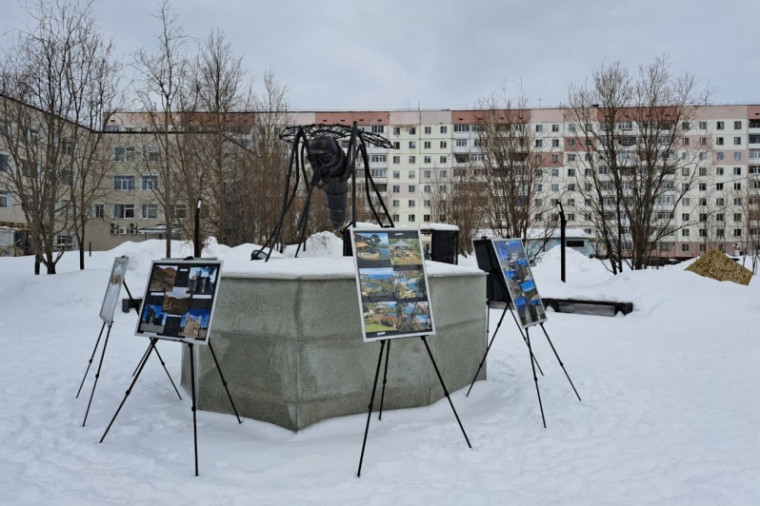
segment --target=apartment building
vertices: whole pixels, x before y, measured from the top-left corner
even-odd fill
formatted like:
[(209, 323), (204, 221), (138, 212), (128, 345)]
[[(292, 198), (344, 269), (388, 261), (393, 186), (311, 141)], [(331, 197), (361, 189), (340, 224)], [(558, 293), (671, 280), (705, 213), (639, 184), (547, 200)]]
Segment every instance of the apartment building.
[[(667, 155), (682, 161), (671, 182), (673, 190), (682, 189), (682, 198), (668, 203), (673, 216), (655, 215), (653, 219), (669, 220), (670, 233), (661, 239), (653, 255), (684, 258), (696, 256), (714, 246), (730, 254), (752, 251), (760, 240), (760, 222), (755, 215), (760, 201), (760, 105), (701, 106), (693, 118), (681, 125), (683, 131), (678, 148)], [(368, 168), (397, 226), (421, 226), (446, 219), (436, 214), (434, 197), (449, 192), (456, 181), (455, 172), (461, 167), (482, 164), (484, 159), (476, 126), (481, 112), (470, 110), (403, 110), (399, 111), (299, 111), (286, 114), (290, 125), (333, 124), (351, 125), (355, 122), (364, 130), (383, 135), (393, 143), (393, 149), (370, 147)], [(143, 113), (123, 113), (115, 116), (104, 129), (112, 134), (107, 145), (113, 165), (102, 200), (94, 206), (89, 231), (93, 249), (108, 249), (123, 241), (161, 237), (163, 214), (151, 191), (160, 181), (137, 171), (138, 161), (151, 157), (154, 150)], [(599, 122), (581, 125), (569, 120), (568, 111), (557, 107), (521, 110), (526, 128), (530, 129), (530, 152), (542, 169), (542, 177), (529, 197), (535, 210), (533, 227), (540, 227), (544, 221), (556, 219), (555, 202), (562, 202), (569, 227), (583, 230), (593, 238), (596, 234), (593, 217), (588, 201), (579, 187), (579, 176), (591, 170), (605, 170), (587, 162), (591, 154), (584, 132), (605, 127)], [(23, 215), (6, 182), (0, 176), (0, 225), (23, 230)], [(635, 156), (636, 123), (623, 121), (614, 126), (622, 132), (621, 141), (625, 146), (629, 138), (630, 156)], [(0, 173), (11, 171), (13, 161), (0, 144)], [(180, 220), (187, 218), (188, 204), (180, 204), (175, 211)], [(693, 187), (682, 188), (696, 173), (699, 177)], [(70, 244), (70, 240), (63, 237), (60, 244)]]

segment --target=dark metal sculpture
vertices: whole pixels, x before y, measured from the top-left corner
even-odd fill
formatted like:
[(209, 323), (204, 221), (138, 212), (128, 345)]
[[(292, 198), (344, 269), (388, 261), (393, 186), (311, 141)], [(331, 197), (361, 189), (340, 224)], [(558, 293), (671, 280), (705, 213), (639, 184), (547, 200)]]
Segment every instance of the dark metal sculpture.
[[(329, 216), (333, 231), (343, 233), (349, 225), (356, 225), (356, 164), (360, 155), (365, 169), (364, 174), (366, 199), (375, 220), (382, 226), (393, 227), (393, 222), (386, 206), (369, 172), (369, 157), (367, 153), (367, 143), (390, 149), (394, 145), (381, 135), (360, 130), (355, 122), (351, 127), (343, 125), (315, 125), (288, 127), (280, 134), (280, 139), (291, 144), (290, 155), (282, 206), (278, 220), (266, 243), (250, 255), (252, 260), (264, 258), (268, 260), (279, 238), (286, 215), (299, 193), (299, 185), (302, 177), (305, 185), (305, 202), (297, 224), (298, 242), (297, 255), (305, 241), (311, 198), (314, 188), (322, 188), (326, 193)], [(370, 186), (382, 207), (385, 221), (377, 211), (370, 196)], [(347, 219), (349, 189), (351, 189), (352, 219)], [(340, 147), (339, 140), (349, 138), (346, 152)], [(307, 161), (311, 171), (311, 178), (307, 172)], [(268, 253), (262, 253), (269, 247)]]

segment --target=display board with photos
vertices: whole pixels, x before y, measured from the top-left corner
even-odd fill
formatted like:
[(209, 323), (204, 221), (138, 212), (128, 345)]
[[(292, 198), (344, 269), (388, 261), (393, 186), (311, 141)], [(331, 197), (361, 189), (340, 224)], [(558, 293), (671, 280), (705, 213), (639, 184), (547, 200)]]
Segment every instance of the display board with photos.
[(509, 239), (493, 238), (491, 241), (508, 291), (518, 315), (521, 326), (524, 328), (541, 323), (547, 319), (546, 312), (535, 283), (530, 265), (521, 239)]
[(159, 260), (153, 261), (140, 316), (137, 326), (136, 335), (203, 344), (207, 344), (210, 337), (211, 324), (222, 264), (221, 260), (201, 259), (203, 260)]
[(100, 318), (107, 324), (112, 325), (115, 311), (117, 306), (122, 285), (128, 266), (129, 258), (125, 256), (115, 258), (101, 307), (100, 314)]
[(363, 336), (365, 342), (387, 339), (427, 335), (434, 333), (434, 324), (420, 239), (419, 230), (388, 229), (350, 230), (356, 268), (356, 276)]

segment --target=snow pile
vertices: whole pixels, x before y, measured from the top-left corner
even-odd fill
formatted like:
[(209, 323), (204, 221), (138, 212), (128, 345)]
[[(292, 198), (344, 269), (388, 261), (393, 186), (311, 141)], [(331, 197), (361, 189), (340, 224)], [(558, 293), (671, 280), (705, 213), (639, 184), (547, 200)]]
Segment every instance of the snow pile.
[[(81, 426), (99, 355), (79, 399), (74, 398), (101, 325), (98, 313), (114, 258), (123, 254), (131, 257), (126, 282), (141, 297), (151, 260), (165, 256), (162, 241), (124, 244), (109, 252), (93, 253), (82, 273), (75, 254), (65, 254), (56, 276), (33, 276), (33, 258), (0, 258), (0, 298), (4, 345), (0, 360), (0, 485), (4, 505), (198, 504), (211, 505), (290, 504), (584, 505), (747, 505), (760, 503), (760, 439), (756, 438), (760, 407), (748, 393), (760, 380), (760, 289), (754, 280), (747, 286), (702, 278), (677, 266), (613, 276), (599, 263), (567, 250), (567, 284), (559, 281), (559, 251), (550, 250), (534, 268), (538, 289), (543, 297), (571, 296), (632, 301), (636, 311), (617, 318), (551, 313), (545, 326), (582, 398), (578, 403), (540, 328), (529, 331), (536, 356), (545, 374), (538, 379), (548, 428), (543, 429), (527, 349), (510, 317), (505, 319), (488, 357), (488, 380), (476, 383), (469, 398), (461, 390), (450, 395), (474, 448), (468, 450), (446, 399), (429, 407), (385, 412), (381, 421), (373, 417), (361, 479), (355, 477), (367, 415), (327, 420), (297, 433), (246, 418), (240, 426), (232, 415), (198, 412), (200, 477), (194, 477), (192, 427), (189, 394), (179, 401), (157, 359), (151, 358), (103, 444), (97, 444), (132, 379), (132, 372), (149, 343), (134, 334), (136, 315), (117, 313), (86, 428)], [(204, 255), (222, 258), (227, 268), (253, 269), (262, 263), (248, 261), (254, 244), (228, 248), (210, 241)], [(162, 342), (158, 346), (175, 381), (179, 380), (181, 344)], [(340, 239), (318, 237), (306, 251), (335, 257)], [(328, 261), (316, 256), (303, 260), (316, 272)], [(491, 310), (490, 329), (494, 329), (502, 311)], [(392, 362), (389, 374), (404, 374)]]

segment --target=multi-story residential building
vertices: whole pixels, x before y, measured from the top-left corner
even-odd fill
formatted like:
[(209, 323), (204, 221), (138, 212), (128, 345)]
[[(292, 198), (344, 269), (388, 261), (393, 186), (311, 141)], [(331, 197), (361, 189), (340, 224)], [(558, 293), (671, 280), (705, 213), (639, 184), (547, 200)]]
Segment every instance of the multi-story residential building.
[[(667, 183), (681, 195), (671, 203), (669, 214), (654, 213), (652, 220), (668, 220), (670, 232), (658, 241), (656, 256), (691, 258), (715, 246), (730, 254), (755, 250), (760, 239), (760, 105), (700, 106), (695, 115), (681, 125), (683, 131), (677, 151), (665, 154), (683, 161)], [(479, 112), (471, 110), (406, 110), (398, 111), (291, 112), (286, 115), (289, 125), (357, 124), (362, 129), (387, 137), (395, 149), (369, 147), (369, 170), (397, 226), (419, 226), (448, 219), (436, 211), (436, 197), (451, 191), (460, 168), (484, 163), (477, 126)], [(101, 201), (93, 206), (89, 231), (93, 249), (108, 249), (123, 241), (157, 237), (162, 233), (163, 213), (151, 190), (163, 182), (138, 170), (138, 161), (152, 158), (155, 149), (143, 113), (123, 113), (115, 115), (104, 129), (111, 134), (107, 147), (112, 166)], [(579, 185), (583, 175), (595, 170), (603, 177), (605, 166), (588, 163), (595, 156), (585, 132), (606, 128), (600, 123), (581, 125), (569, 120), (568, 112), (557, 107), (523, 110), (526, 128), (530, 129), (530, 153), (544, 174), (527, 197), (534, 206), (533, 228), (556, 218), (555, 202), (562, 202), (568, 227), (582, 229), (593, 238), (597, 232), (590, 204)], [(24, 229), (23, 214), (2, 174), (11, 170), (13, 161), (0, 144), (0, 226)], [(615, 124), (620, 133), (620, 156), (636, 156), (637, 136), (636, 121)], [(175, 210), (177, 218), (184, 219), (188, 213), (188, 203), (180, 203)], [(65, 237), (59, 243), (71, 244)]]

